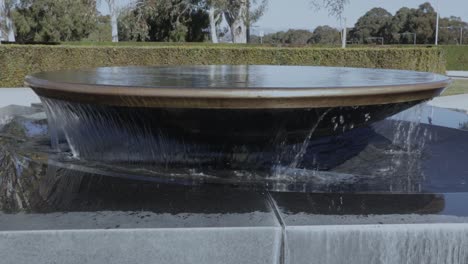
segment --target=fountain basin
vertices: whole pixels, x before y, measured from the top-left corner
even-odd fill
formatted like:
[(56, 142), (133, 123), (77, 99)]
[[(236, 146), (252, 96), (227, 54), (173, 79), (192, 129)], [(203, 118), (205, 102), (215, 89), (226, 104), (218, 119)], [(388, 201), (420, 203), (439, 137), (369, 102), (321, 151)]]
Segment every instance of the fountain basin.
[(58, 145), (61, 138), (65, 139), (75, 155), (88, 159), (130, 161), (157, 161), (168, 162), (192, 160), (196, 163), (204, 162), (229, 163), (236, 161), (246, 162), (253, 153), (274, 152), (279, 145), (304, 143), (312, 139), (335, 135), (383, 119), (440, 94), (451, 83), (447, 77), (430, 73), (394, 70), (299, 66), (273, 66), (213, 65), (204, 66), (106, 67), (102, 68), (38, 73), (26, 77), (25, 83), (39, 95), (46, 108), (54, 142)]

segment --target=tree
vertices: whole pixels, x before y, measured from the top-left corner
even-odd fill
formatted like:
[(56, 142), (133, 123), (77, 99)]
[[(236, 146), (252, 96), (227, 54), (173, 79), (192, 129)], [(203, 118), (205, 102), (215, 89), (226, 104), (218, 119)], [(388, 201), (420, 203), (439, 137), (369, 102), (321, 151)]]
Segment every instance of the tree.
[(101, 41), (99, 42), (108, 41), (112, 41), (112, 32), (111, 25), (110, 21), (111, 19), (109, 15), (98, 15), (97, 20), (97, 25), (95, 29), (89, 35), (84, 41)]
[(233, 42), (236, 43), (247, 43), (247, 32), (248, 0), (229, 0), (227, 6), (226, 10), (224, 11), (224, 15), (229, 26)]
[(327, 9), (329, 13), (329, 16), (333, 16), (337, 18), (339, 20), (342, 27), (342, 33), (341, 31), (342, 41), (342, 48), (345, 48), (346, 46), (347, 35), (346, 18), (343, 18), (344, 9), (347, 3), (348, 5), (349, 1), (350, 0), (311, 0), (311, 4), (315, 6), (316, 9), (319, 9), (323, 7)]
[(6, 24), (6, 18), (5, 20), (6, 14), (6, 9), (5, 0), (0, 0), (0, 41), (3, 40), (4, 37), (3, 36), (7, 35)]
[(326, 25), (324, 26), (319, 26), (314, 30), (311, 38), (308, 43), (321, 44), (339, 44), (341, 39), (340, 32), (336, 29)]
[(460, 40), (463, 36), (461, 31), (460, 33), (460, 29), (467, 29), (468, 27), (468, 23), (464, 22), (460, 17), (450, 16), (452, 17), (445, 18), (441, 18), (440, 20), (439, 43), (442, 44), (460, 44), (464, 42)]
[(330, 16), (333, 16), (341, 20), (344, 10), (345, 6), (349, 3), (349, 0), (311, 0), (311, 4), (317, 9), (319, 9), (324, 8), (328, 10)]
[(207, 0), (205, 9), (207, 10), (209, 19), (210, 30), (210, 34), (212, 42), (213, 43), (217, 43), (219, 42), (218, 37), (217, 30), (218, 32), (218, 26), (222, 19), (222, 15), (223, 15), (222, 9), (225, 4), (225, 0)]
[[(351, 32), (352, 37), (360, 42), (365, 42), (367, 37), (383, 37), (386, 43), (394, 43), (413, 44), (415, 41), (414, 37), (416, 36), (416, 42), (423, 44), (430, 44), (434, 42), (435, 34), (435, 28), (436, 12), (429, 2), (421, 4), (417, 9), (404, 7), (399, 9), (393, 16), (385, 10), (381, 8), (373, 8), (363, 16), (359, 18), (354, 28)], [(440, 18), (440, 27), (439, 42), (442, 44), (453, 44), (460, 43), (460, 27), (466, 27), (468, 24), (457, 17)]]
[(417, 9), (404, 7), (398, 10), (392, 20), (390, 29), (393, 34), (393, 39), (392, 43), (404, 43), (406, 44), (414, 42), (414, 34), (416, 34), (417, 39), (417, 43), (430, 43), (434, 42), (435, 23), (436, 15), (435, 11), (431, 4), (426, 2), (420, 5)]
[(389, 28), (391, 24), (393, 16), (386, 10), (382, 8), (372, 8), (370, 11), (366, 12), (363, 16), (358, 19), (352, 32), (352, 37), (362, 43), (366, 43), (369, 37), (383, 37), (386, 43), (392, 39), (388, 32), (387, 28)]
[(170, 41), (174, 42), (193, 41), (204, 41), (205, 34), (202, 30), (208, 27), (208, 16), (203, 9), (203, 3), (199, 0), (138, 0), (136, 5), (126, 8), (119, 17), (119, 34), (122, 39), (136, 41)]
[[(248, 30), (252, 24), (256, 22), (264, 13), (268, 4), (268, 0), (262, 0), (261, 2), (246, 0), (227, 0), (224, 3), (224, 16), (230, 28), (232, 39), (234, 43), (247, 43)], [(255, 7), (252, 9), (252, 5)]]
[(118, 34), (118, 14), (117, 7), (115, 3), (115, 0), (105, 0), (108, 6), (110, 14), (111, 20), (110, 18), (111, 23), (112, 33), (112, 42), (117, 42), (119, 41)]
[[(298, 30), (294, 29), (290, 29), (287, 31), (281, 31), (265, 35), (263, 38), (263, 43), (274, 44), (300, 45), (305, 45), (311, 43), (311, 39), (313, 35), (309, 30), (298, 29)], [(260, 43), (260, 38), (257, 36), (253, 36), (252, 43)]]
[(413, 32), (417, 34), (417, 39), (418, 43), (422, 43), (427, 44), (434, 43), (435, 37), (435, 25), (434, 21), (436, 21), (436, 13), (434, 9), (429, 2), (421, 4), (417, 9), (411, 9), (412, 13), (408, 20), (407, 31), (409, 32)]
[[(105, 0), (106, 3), (109, 10), (110, 22), (111, 28), (112, 42), (117, 42), (119, 41), (118, 32), (118, 21), (119, 11), (117, 7), (116, 2), (115, 0)], [(89, 2), (95, 7), (97, 7), (97, 3), (102, 3), (102, 0), (84, 0)]]
[(141, 13), (137, 9), (126, 8), (119, 14), (118, 21), (118, 31), (119, 39), (125, 41), (144, 41), (149, 40), (149, 27), (146, 20), (147, 20), (146, 15)]
[(2, 38), (10, 42), (15, 42), (15, 34), (14, 25), (11, 12), (14, 5), (14, 1), (12, 0), (0, 0), (0, 41)]
[(404, 8), (399, 9), (393, 17), (389, 27), (390, 34), (392, 35), (392, 40), (388, 43), (402, 43), (407, 44), (413, 42), (414, 44), (414, 34), (412, 37), (410, 33), (415, 33), (409, 31), (409, 18), (413, 15), (413, 11), (406, 7), (402, 7)]
[(95, 28), (97, 24), (97, 13), (95, 7), (91, 5), (89, 0), (20, 0), (20, 1), (13, 13), (13, 19), (16, 30), (16, 37), (19, 42), (37, 41), (42, 42), (69, 41), (78, 41), (88, 36)]
[(309, 30), (304, 30), (298, 29), (300, 30), (294, 30), (290, 29), (283, 34), (283, 39), (282, 43), (296, 45), (304, 45), (309, 44), (313, 35)]

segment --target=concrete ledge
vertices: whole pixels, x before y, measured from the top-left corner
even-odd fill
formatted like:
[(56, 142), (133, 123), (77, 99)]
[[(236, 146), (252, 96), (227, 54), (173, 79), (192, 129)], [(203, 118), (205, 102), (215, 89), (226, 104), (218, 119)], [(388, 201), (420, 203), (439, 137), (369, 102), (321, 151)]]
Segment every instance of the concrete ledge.
[(32, 102), (33, 103), (37, 103), (40, 102), (39, 97), (29, 88), (0, 88), (0, 107), (1, 107), (9, 105), (17, 105), (30, 106)]
[(344, 264), (354, 264), (371, 263), (375, 264), (394, 263), (414, 263), (437, 264), (441, 263), (462, 264), (468, 263), (468, 224), (412, 224), (408, 225), (375, 225), (329, 226), (304, 226), (286, 227), (285, 263), (311, 263)]
[(460, 95), (446, 96), (441, 97), (437, 97), (427, 103), (430, 105), (442, 108), (446, 108), (451, 109), (462, 111), (468, 113), (468, 94), (464, 94)]
[(115, 264), (134, 263), (143, 264), (166, 263), (170, 264), (201, 263), (207, 264), (212, 263), (236, 264), (243, 263), (279, 263), (281, 240), (281, 227), (257, 227), (255, 228), (186, 228), (164, 229), (126, 229), (96, 230), (68, 230), (0, 232), (0, 262), (7, 264), (11, 263), (20, 264), (42, 264), (50, 263), (73, 264), (91, 263), (102, 264), (110, 263)]
[(447, 76), (454, 78), (460, 78), (465, 79), (463, 78), (468, 78), (468, 71), (448, 71), (446, 72)]

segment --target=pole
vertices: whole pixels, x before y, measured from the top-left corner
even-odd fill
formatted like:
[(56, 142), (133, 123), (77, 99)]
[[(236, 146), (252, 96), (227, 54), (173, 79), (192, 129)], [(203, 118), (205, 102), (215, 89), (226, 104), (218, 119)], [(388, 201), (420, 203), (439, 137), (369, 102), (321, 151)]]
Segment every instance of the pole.
[(342, 48), (346, 48), (347, 31), (346, 20), (346, 18), (344, 18), (343, 21), (342, 39)]
[(417, 37), (416, 33), (412, 33), (414, 34), (414, 45), (416, 45), (416, 37)]
[(460, 45), (463, 45), (463, 28), (464, 27), (460, 26), (460, 43), (459, 41)]
[(439, 0), (437, 0), (436, 4), (437, 8), (437, 11), (436, 26), (435, 43), (435, 45), (438, 45), (438, 41), (439, 29), (439, 21), (440, 13), (439, 4)]

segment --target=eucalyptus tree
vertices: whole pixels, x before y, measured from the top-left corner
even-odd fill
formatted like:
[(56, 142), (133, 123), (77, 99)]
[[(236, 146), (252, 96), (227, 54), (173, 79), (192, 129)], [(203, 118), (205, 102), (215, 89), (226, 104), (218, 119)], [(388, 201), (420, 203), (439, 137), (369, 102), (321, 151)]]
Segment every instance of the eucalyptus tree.
[(252, 24), (256, 22), (265, 12), (268, 4), (268, 0), (225, 0), (224, 5), (224, 16), (229, 26), (233, 42), (236, 43), (247, 43), (247, 38), (248, 30)]
[(208, 13), (210, 30), (210, 35), (212, 42), (213, 43), (217, 43), (219, 42), (218, 37), (217, 30), (218, 32), (218, 26), (222, 20), (222, 18), (223, 14), (222, 9), (225, 4), (225, 0), (206, 0), (206, 9)]
[(84, 0), (90, 2), (90, 4), (97, 8), (97, 5), (102, 3), (102, 1), (104, 1), (107, 5), (109, 11), (111, 30), (112, 42), (117, 42), (119, 41), (118, 32), (118, 20), (119, 12), (116, 1), (117, 2), (119, 0)]
[(349, 2), (349, 0), (311, 0), (311, 2), (310, 2), (316, 9), (320, 9), (324, 8), (328, 10), (329, 15), (337, 18), (342, 21), (345, 7)]
[(118, 34), (118, 10), (116, 4), (116, 0), (105, 0), (105, 1), (107, 4), (109, 10), (111, 26), (112, 38), (112, 42), (117, 42), (119, 41)]
[(248, 9), (248, 0), (228, 0), (227, 7), (224, 12), (225, 19), (229, 26), (233, 43), (247, 43), (247, 31)]
[(14, 24), (12, 18), (12, 9), (14, 5), (14, 1), (12, 0), (0, 0), (0, 39), (2, 39), (6, 40), (10, 42), (15, 42), (15, 35)]
[(5, 8), (6, 10), (5, 4), (5, 0), (0, 0), (0, 41), (3, 40), (4, 37), (2, 36), (6, 35), (5, 24)]

